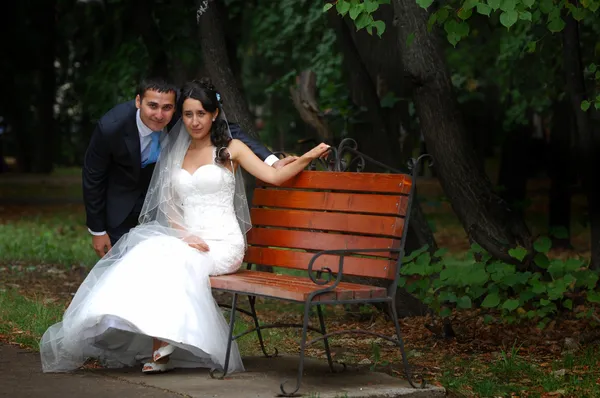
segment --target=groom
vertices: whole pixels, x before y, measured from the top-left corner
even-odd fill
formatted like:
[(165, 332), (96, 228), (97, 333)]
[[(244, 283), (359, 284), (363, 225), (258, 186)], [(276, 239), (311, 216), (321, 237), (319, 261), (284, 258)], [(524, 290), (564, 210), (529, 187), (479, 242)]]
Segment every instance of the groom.
[[(135, 100), (119, 104), (110, 110), (98, 121), (85, 155), (82, 173), (84, 202), (86, 210), (87, 228), (92, 235), (92, 245), (99, 257), (103, 257), (116, 241), (136, 225), (160, 150), (160, 137), (175, 125), (176, 87), (161, 79), (149, 79), (141, 82)], [(235, 124), (230, 124), (231, 136), (242, 141), (251, 148), (253, 152), (267, 164), (278, 168), (294, 160), (292, 157), (280, 160), (261, 144), (248, 136)]]

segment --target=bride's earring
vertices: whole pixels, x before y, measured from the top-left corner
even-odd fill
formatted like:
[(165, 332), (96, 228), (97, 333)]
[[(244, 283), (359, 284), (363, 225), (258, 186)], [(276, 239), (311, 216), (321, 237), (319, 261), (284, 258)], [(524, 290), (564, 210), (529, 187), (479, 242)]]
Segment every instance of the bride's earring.
[(216, 118), (213, 118), (212, 121), (215, 122)]

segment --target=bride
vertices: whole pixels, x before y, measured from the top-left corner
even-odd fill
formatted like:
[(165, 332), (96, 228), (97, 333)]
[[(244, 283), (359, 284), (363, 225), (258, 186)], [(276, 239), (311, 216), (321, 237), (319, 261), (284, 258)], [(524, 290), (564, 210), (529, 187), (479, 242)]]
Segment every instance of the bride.
[[(143, 361), (142, 373), (154, 373), (167, 371), (177, 367), (206, 367), (223, 369), (228, 335), (228, 326), (211, 293), (209, 276), (236, 272), (242, 263), (246, 246), (245, 234), (251, 226), (240, 166), (258, 179), (277, 185), (300, 173), (312, 160), (325, 155), (330, 146), (321, 144), (289, 164), (279, 169), (267, 166), (243, 143), (232, 138), (215, 89), (208, 80), (187, 82), (181, 90), (178, 106), (182, 116), (162, 143), (163, 151), (155, 169), (140, 217), (140, 224), (121, 239), (92, 269), (78, 290), (60, 322), (50, 327), (39, 342), (43, 372), (62, 372), (77, 369), (89, 358), (96, 358), (108, 367), (132, 366)], [(234, 342), (227, 372), (244, 371), (238, 347)]]

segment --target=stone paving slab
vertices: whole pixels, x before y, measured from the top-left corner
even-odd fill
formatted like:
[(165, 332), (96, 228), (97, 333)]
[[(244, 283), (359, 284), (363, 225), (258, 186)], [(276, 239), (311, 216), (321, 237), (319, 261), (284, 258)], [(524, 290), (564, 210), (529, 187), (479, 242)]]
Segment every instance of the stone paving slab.
[[(0, 345), (0, 398), (56, 398), (69, 397), (102, 398), (132, 398), (136, 397), (151, 398), (211, 397), (226, 398), (268, 398), (278, 396), (280, 382), (287, 377), (289, 388), (294, 387), (298, 357), (286, 355), (271, 359), (259, 357), (244, 358), (246, 372), (234, 374), (223, 380), (211, 379), (206, 369), (178, 369), (165, 374), (149, 375), (142, 374), (139, 368), (87, 370), (64, 374), (44, 374), (41, 370), (39, 355), (8, 345)], [(371, 372), (350, 367), (344, 373), (330, 374), (326, 362), (307, 358), (305, 365), (305, 374), (300, 392), (304, 397), (319, 398), (390, 398), (394, 397), (429, 398), (445, 397), (444, 388), (413, 389), (407, 382), (379, 372)]]
[[(192, 398), (201, 397), (236, 398), (242, 397), (255, 398), (277, 397), (280, 384), (284, 378), (290, 379), (287, 385), (291, 390), (295, 384), (298, 360), (296, 356), (286, 356), (273, 358), (249, 357), (243, 358), (246, 372), (233, 374), (222, 380), (211, 379), (206, 369), (178, 369), (165, 374), (155, 375), (144, 375), (137, 369), (102, 370), (101, 373), (132, 383), (141, 383), (161, 389), (172, 391)], [(349, 367), (344, 373), (331, 374), (326, 362), (307, 358), (305, 365), (305, 373), (300, 393), (307, 397), (322, 398), (367, 398), (378, 398), (407, 397), (414, 398), (445, 397), (444, 388), (434, 387), (423, 389), (413, 389), (406, 381), (378, 372), (372, 372)]]
[(180, 394), (154, 387), (146, 386), (117, 379), (106, 377), (96, 372), (78, 372), (70, 374), (44, 374), (41, 370), (39, 355), (11, 346), (0, 344), (0, 397), (13, 398), (103, 398), (107, 397), (114, 398), (181, 398)]

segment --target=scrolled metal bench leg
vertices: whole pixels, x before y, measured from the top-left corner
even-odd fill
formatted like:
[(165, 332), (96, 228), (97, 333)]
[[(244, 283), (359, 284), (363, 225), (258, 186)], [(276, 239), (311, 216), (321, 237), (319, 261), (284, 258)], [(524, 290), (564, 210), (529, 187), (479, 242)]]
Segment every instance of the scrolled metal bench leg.
[(249, 303), (251, 311), (251, 315), (254, 321), (255, 326), (258, 339), (263, 353), (266, 358), (278, 357), (278, 351), (276, 347), (274, 354), (268, 354), (265, 347), (261, 330), (256, 312), (255, 307), (256, 296), (248, 296)]
[[(233, 340), (233, 335), (235, 320), (237, 301), (238, 296), (237, 293), (233, 293), (231, 309), (229, 333), (224, 366), (224, 370), (215, 369), (211, 369), (209, 373), (212, 378), (222, 379), (226, 376), (228, 372), (228, 368)], [(221, 373), (220, 375), (217, 373)]]
[(305, 308), (303, 322), (302, 334), (300, 344), (300, 353), (299, 364), (296, 383), (294, 390), (290, 392), (286, 392), (284, 386), (287, 382), (287, 380), (282, 382), (280, 385), (280, 389), (283, 396), (288, 397), (296, 397), (301, 395), (296, 394), (300, 388), (303, 374), (304, 361), (308, 327), (309, 317), (310, 303), (313, 299), (312, 294), (307, 300), (305, 304)]
[[(397, 344), (399, 346), (402, 357), (403, 365), (406, 378), (410, 385), (414, 388), (419, 388), (413, 383), (412, 376), (407, 358), (403, 341), (395, 303), (392, 300), (389, 304), (395, 327), (396, 328), (397, 338), (398, 339)], [(425, 388), (425, 383), (423, 379), (423, 383), (421, 384), (421, 388)]]
[[(328, 339), (326, 336), (323, 340), (324, 345), (329, 366), (332, 373), (336, 373), (336, 370), (334, 368), (329, 344)], [(321, 305), (317, 305), (317, 311), (318, 317), (320, 324), (321, 333), (325, 336), (327, 334)]]

